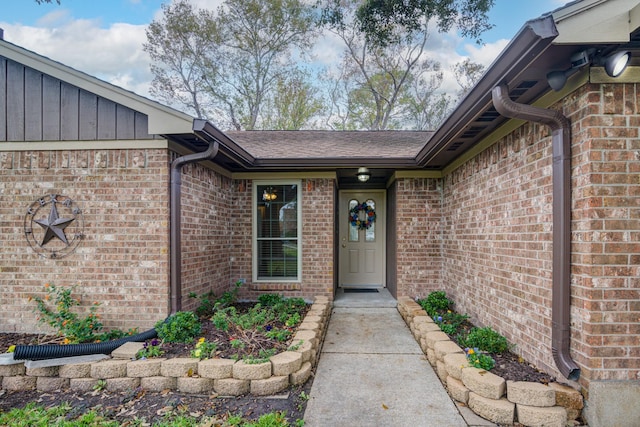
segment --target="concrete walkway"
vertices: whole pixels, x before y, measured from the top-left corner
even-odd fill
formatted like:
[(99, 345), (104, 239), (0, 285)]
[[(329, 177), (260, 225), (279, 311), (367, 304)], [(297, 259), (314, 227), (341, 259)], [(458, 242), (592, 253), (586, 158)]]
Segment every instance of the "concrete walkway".
[(401, 427), (460, 427), (493, 425), (472, 413), (468, 408), (458, 408), (447, 393), (396, 309), (396, 302), (385, 289), (378, 293), (341, 293), (337, 295), (304, 417), (305, 427), (378, 426)]

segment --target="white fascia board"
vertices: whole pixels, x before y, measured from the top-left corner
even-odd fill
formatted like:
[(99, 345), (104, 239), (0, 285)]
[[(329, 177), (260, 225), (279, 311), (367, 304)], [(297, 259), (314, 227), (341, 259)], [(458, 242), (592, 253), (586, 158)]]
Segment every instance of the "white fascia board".
[(584, 0), (555, 11), (552, 14), (559, 34), (553, 44), (615, 43), (627, 43), (630, 39), (630, 33), (637, 29), (640, 22), (640, 13), (638, 9), (640, 0)]
[(149, 126), (148, 133), (154, 135), (192, 133), (193, 117), (174, 109), (109, 83), (30, 51), (5, 41), (0, 41), (0, 55), (31, 68), (92, 93), (147, 115)]

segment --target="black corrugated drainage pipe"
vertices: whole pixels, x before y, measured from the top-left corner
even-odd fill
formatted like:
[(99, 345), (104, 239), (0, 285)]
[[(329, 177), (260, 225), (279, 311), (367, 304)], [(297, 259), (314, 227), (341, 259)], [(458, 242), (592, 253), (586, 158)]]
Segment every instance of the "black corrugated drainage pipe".
[[(209, 141), (209, 148), (203, 152), (195, 153), (183, 156), (176, 159), (172, 162), (171, 169), (170, 210), (170, 304), (171, 314), (174, 314), (182, 309), (182, 300), (181, 263), (182, 259), (181, 254), (181, 170), (184, 165), (201, 161), (213, 159), (218, 154), (219, 145), (217, 141)], [(199, 120), (199, 119), (194, 119), (194, 129)]]
[(515, 102), (510, 100), (507, 85), (500, 85), (492, 89), (492, 98), (494, 106), (499, 113), (506, 117), (526, 120), (544, 124), (550, 127), (552, 131), (553, 170), (553, 253), (552, 276), (552, 352), (557, 368), (567, 379), (576, 380), (580, 377), (580, 369), (570, 356), (570, 290), (571, 222), (570, 163), (571, 159), (570, 148), (570, 121), (560, 111), (540, 108)]
[(14, 360), (43, 360), (57, 358), (87, 355), (98, 354), (109, 354), (119, 347), (128, 342), (142, 342), (156, 337), (157, 333), (155, 328), (138, 334), (111, 341), (96, 343), (61, 345), (17, 345), (14, 351)]

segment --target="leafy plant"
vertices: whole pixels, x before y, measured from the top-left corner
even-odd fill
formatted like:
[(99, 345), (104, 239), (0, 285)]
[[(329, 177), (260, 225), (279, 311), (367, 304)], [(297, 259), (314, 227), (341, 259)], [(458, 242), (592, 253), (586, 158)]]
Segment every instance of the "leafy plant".
[(211, 320), (215, 327), (220, 330), (225, 331), (229, 331), (230, 323), (229, 316), (226, 309), (222, 309), (216, 311), (212, 317)]
[(204, 316), (211, 315), (214, 310), (216, 302), (216, 297), (214, 291), (210, 291), (199, 296), (196, 293), (192, 292), (188, 295), (190, 298), (199, 299), (201, 304), (195, 309), (195, 313), (199, 316)]
[(495, 360), (490, 356), (481, 352), (478, 348), (465, 348), (466, 357), (470, 365), (477, 368), (483, 369), (487, 371), (491, 370), (495, 365)]
[(242, 427), (288, 427), (289, 424), (286, 418), (286, 412), (276, 411), (260, 416), (257, 421), (253, 422), (249, 422), (242, 424)]
[(489, 327), (481, 328), (474, 327), (470, 331), (466, 338), (463, 339), (463, 345), (472, 348), (478, 348), (483, 351), (499, 354), (509, 351), (509, 345), (507, 339), (496, 331)]
[[(56, 329), (59, 336), (64, 337), (64, 344), (90, 342), (96, 340), (96, 333), (102, 330), (103, 326), (99, 319), (100, 316), (96, 313), (99, 302), (94, 302), (89, 308), (89, 314), (85, 317), (81, 317), (71, 310), (73, 307), (80, 306), (80, 302), (71, 296), (71, 294), (75, 287), (63, 288), (52, 285), (46, 284), (45, 287), (46, 294), (44, 298), (37, 296), (29, 298), (35, 300), (37, 307), (36, 312), (40, 314), (38, 319), (41, 323), (45, 323)], [(51, 303), (55, 308), (50, 308)]]
[(434, 291), (428, 295), (426, 299), (418, 299), (417, 302), (427, 313), (430, 316), (434, 316), (439, 312), (449, 310), (453, 305), (453, 301), (447, 298), (445, 291)]
[(282, 302), (284, 298), (281, 295), (277, 294), (263, 294), (258, 297), (258, 301), (262, 306), (269, 307), (273, 307), (278, 304)]
[(191, 357), (198, 358), (201, 360), (206, 359), (213, 357), (218, 347), (217, 343), (213, 342), (207, 342), (204, 338), (200, 338), (196, 344), (194, 350), (191, 351)]
[(107, 385), (107, 384), (106, 380), (102, 379), (101, 379), (96, 382), (97, 383), (93, 386), (93, 390), (96, 391), (101, 391), (105, 389)]
[(265, 334), (266, 337), (270, 339), (274, 339), (278, 341), (283, 342), (288, 340), (292, 333), (291, 331), (286, 329), (282, 329), (272, 328), (273, 329), (268, 329)]
[(304, 342), (304, 340), (299, 340), (298, 343), (291, 345), (288, 349), (288, 351), (296, 351), (301, 347)]
[(442, 331), (449, 335), (455, 335), (458, 331), (463, 322), (467, 320), (469, 316), (459, 314), (448, 310), (447, 312), (440, 315), (433, 316), (434, 322), (438, 324), (438, 325)]
[(266, 350), (261, 348), (257, 357), (249, 355), (243, 358), (243, 361), (248, 364), (255, 364), (264, 363), (268, 362), (270, 358), (276, 354), (276, 349), (270, 349)]
[(142, 359), (147, 358), (160, 357), (163, 353), (163, 349), (162, 351), (161, 346), (162, 342), (157, 339), (153, 339), (149, 342), (146, 342), (143, 344), (143, 348), (136, 353), (136, 359)]
[(231, 305), (237, 301), (238, 296), (240, 288), (243, 284), (239, 279), (234, 285), (232, 289), (229, 291), (224, 292), (221, 296), (217, 298), (214, 305), (217, 307), (227, 307)]
[(159, 338), (165, 342), (174, 343), (184, 343), (191, 342), (201, 331), (201, 325), (199, 320), (193, 312), (178, 312), (166, 318), (166, 320), (157, 322), (155, 328)]

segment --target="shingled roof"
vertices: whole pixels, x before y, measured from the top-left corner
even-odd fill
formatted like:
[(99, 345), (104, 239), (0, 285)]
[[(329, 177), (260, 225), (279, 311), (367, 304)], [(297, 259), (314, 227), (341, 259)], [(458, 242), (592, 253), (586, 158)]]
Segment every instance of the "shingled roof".
[(257, 159), (299, 158), (303, 159), (332, 157), (337, 158), (365, 157), (380, 158), (414, 158), (434, 133), (430, 131), (334, 131), (324, 130), (302, 131), (262, 131), (230, 131), (225, 134)]

